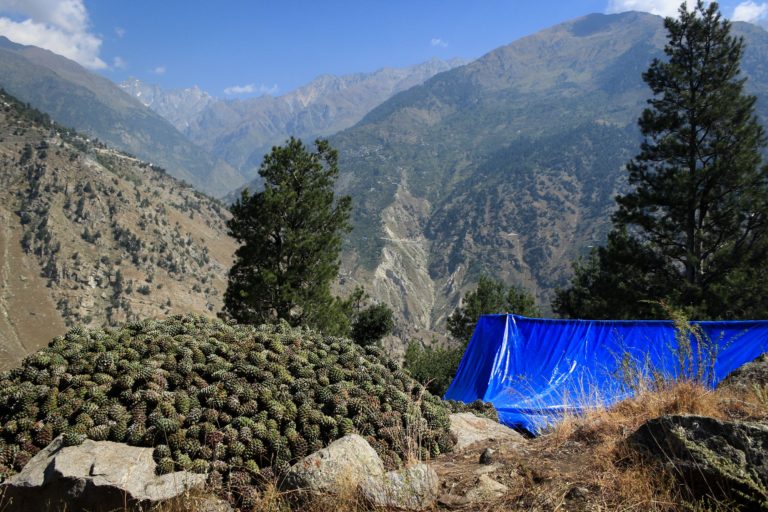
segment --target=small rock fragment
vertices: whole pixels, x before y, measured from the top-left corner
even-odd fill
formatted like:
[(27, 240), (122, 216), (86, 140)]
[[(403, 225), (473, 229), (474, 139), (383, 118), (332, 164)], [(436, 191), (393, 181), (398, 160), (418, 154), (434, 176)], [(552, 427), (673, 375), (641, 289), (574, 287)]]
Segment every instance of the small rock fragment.
[[(502, 468), (502, 464), (496, 463), (488, 465), (484, 465), (479, 467), (472, 472), (476, 475), (489, 474), (494, 472)], [(515, 476), (514, 472), (511, 476)]]
[(480, 464), (489, 465), (493, 463), (495, 458), (494, 455), (496, 451), (491, 448), (486, 448), (481, 455), (479, 460)]
[(582, 500), (586, 498), (590, 491), (586, 487), (574, 486), (566, 493), (565, 498), (569, 500)]
[(477, 503), (483, 501), (488, 501), (497, 499), (504, 495), (508, 491), (508, 487), (494, 480), (487, 475), (481, 475), (478, 479), (476, 486), (469, 490), (465, 495), (465, 497), (469, 503)]

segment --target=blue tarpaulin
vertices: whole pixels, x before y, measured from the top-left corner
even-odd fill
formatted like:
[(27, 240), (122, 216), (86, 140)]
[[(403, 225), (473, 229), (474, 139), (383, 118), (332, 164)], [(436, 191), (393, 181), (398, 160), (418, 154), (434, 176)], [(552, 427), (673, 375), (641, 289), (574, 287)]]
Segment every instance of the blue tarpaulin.
[(713, 387), (734, 370), (768, 351), (768, 321), (716, 321), (690, 322), (700, 335), (679, 336), (673, 321), (612, 321), (537, 319), (505, 314), (481, 316), (445, 398), (470, 402), (478, 399), (495, 404), (501, 423), (535, 433), (568, 413), (578, 413), (597, 405), (608, 405), (630, 396), (637, 387), (633, 381), (652, 372), (670, 377), (695, 377)]

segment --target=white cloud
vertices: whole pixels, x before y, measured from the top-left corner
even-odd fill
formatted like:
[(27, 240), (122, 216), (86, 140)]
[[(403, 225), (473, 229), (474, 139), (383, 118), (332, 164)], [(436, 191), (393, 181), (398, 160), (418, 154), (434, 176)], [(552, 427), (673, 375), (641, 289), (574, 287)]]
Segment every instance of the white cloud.
[(764, 3), (758, 4), (752, 1), (745, 1), (736, 6), (731, 17), (732, 21), (743, 21), (751, 23), (765, 23), (768, 19), (768, 3)]
[(0, 0), (0, 13), (15, 15), (16, 20), (6, 16), (0, 16), (0, 34), (19, 44), (32, 45), (47, 49), (77, 62), (86, 67), (93, 69), (102, 69), (108, 66), (99, 56), (102, 39), (90, 32), (88, 14), (82, 0)]
[(681, 0), (610, 0), (606, 12), (611, 13), (616, 13), (630, 11), (639, 11), (648, 12), (655, 15), (677, 17), (678, 10), (681, 4)]
[(251, 83), (252, 84), (237, 85), (231, 86), (224, 89), (224, 93), (228, 95), (251, 94), (256, 93), (273, 95), (277, 93), (279, 89), (276, 83), (271, 86), (267, 86), (263, 84), (258, 85)]
[(115, 27), (115, 34), (116, 34), (118, 38), (122, 38), (125, 36), (126, 32), (126, 30), (122, 27)]
[(434, 47), (447, 47), (448, 43), (442, 39), (440, 38), (432, 38), (430, 42), (430, 45)]
[(224, 93), (228, 95), (252, 93), (256, 91), (256, 87), (255, 84), (247, 84), (243, 85), (238, 85), (230, 86), (224, 89)]
[(152, 70), (152, 73), (159, 75), (162, 75), (166, 73), (167, 69), (165, 66), (161, 65), (156, 67)]
[(113, 58), (113, 60), (112, 67), (116, 69), (125, 69), (127, 66), (127, 62), (122, 58), (118, 56), (117, 56)]

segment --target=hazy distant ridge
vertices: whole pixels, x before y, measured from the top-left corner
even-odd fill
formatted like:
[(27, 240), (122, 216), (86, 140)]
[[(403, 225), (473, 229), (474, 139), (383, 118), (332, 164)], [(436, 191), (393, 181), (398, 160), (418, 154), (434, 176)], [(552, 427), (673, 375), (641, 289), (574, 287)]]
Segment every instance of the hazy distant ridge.
[(304, 86), (280, 96), (267, 95), (241, 100), (218, 100), (196, 87), (166, 91), (133, 78), (121, 84), (122, 88), (171, 122), (194, 142), (253, 178), (264, 154), (274, 145), (281, 143), (291, 135), (307, 139), (330, 135), (353, 125), (372, 109), (396, 93), (422, 83), (436, 74), (465, 63), (457, 59), (446, 61), (435, 59), (406, 68), (383, 68), (371, 73), (360, 73), (342, 76), (322, 75)]
[(40, 48), (16, 44), (0, 36), (0, 86), (18, 98), (49, 114), (56, 120), (165, 168), (174, 176), (184, 180), (213, 195), (221, 195), (233, 188), (233, 183), (242, 183), (242, 178), (230, 165), (214, 161), (206, 151), (193, 143), (166, 120), (123, 91), (111, 81), (88, 71), (75, 62)]

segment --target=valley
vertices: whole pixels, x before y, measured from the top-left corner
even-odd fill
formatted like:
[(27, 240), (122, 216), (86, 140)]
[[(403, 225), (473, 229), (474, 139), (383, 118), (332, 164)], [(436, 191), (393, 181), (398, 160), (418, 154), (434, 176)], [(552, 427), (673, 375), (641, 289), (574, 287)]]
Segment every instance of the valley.
[[(447, 317), (483, 272), (532, 291), (542, 312), (549, 315), (554, 291), (569, 282), (572, 262), (603, 242), (616, 195), (625, 185), (624, 165), (635, 154), (639, 138), (636, 121), (648, 95), (640, 75), (654, 57), (660, 57), (664, 36), (661, 17), (636, 12), (595, 14), (568, 21), (498, 48), (471, 62), (435, 59), (416, 66), (339, 76), (325, 75), (283, 95), (221, 100), (196, 87), (169, 91), (134, 79), (117, 86), (45, 51), (3, 42), (0, 62), (9, 71), (0, 84), (63, 123), (74, 126), (153, 162), (202, 190), (233, 201), (244, 183), (257, 190), (261, 182), (252, 180), (266, 150), (293, 134), (308, 139), (326, 135), (339, 151), (341, 172), (336, 191), (353, 196), (353, 230), (344, 242), (341, 277), (335, 288), (343, 294), (362, 284), (376, 301), (393, 307), (399, 339), (441, 337)], [(761, 119), (768, 119), (768, 73), (762, 63), (768, 54), (767, 32), (748, 23), (735, 23), (734, 30), (748, 42), (743, 64), (750, 92), (758, 96), (757, 111)], [(77, 98), (95, 94), (101, 100), (91, 108), (63, 109), (63, 98), (74, 94)], [(90, 114), (103, 108), (111, 126), (90, 124)], [(40, 80), (54, 80), (54, 95), (41, 96)], [(208, 246), (223, 263), (232, 246)], [(196, 161), (193, 167), (167, 158), (175, 154)], [(126, 215), (127, 226), (146, 219)], [(217, 269), (220, 290), (227, 269)], [(194, 305), (210, 310), (215, 301)], [(101, 152), (97, 162), (115, 158)], [(178, 233), (186, 232), (182, 218)]]

